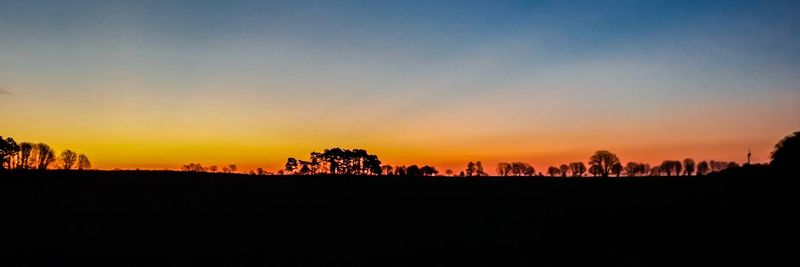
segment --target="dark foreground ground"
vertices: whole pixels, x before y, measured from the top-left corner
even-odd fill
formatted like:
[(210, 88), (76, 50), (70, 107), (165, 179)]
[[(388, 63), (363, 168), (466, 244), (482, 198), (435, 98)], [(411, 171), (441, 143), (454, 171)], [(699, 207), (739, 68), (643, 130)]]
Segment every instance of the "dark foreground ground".
[(0, 173), (3, 256), (0, 265), (85, 265), (92, 262), (107, 265), (267, 265), (410, 266), (429, 265), (482, 266), (557, 265), (723, 266), (732, 264), (756, 266), (797, 265), (798, 224), (797, 187), (786, 179), (779, 179), (763, 171), (702, 177), (674, 177), (622, 179), (506, 178), (463, 179), (444, 178), (293, 176), (258, 176), (161, 172), (54, 172)]

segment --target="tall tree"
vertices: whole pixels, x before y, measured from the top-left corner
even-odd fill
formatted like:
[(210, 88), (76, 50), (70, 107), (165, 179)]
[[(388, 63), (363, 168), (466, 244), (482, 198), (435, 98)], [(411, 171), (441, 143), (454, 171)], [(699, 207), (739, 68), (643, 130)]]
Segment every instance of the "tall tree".
[(33, 151), (33, 144), (27, 142), (23, 142), (19, 144), (20, 149), (18, 154), (16, 158), (17, 161), (16, 166), (17, 169), (33, 169), (31, 155)]
[(608, 176), (611, 171), (611, 167), (620, 162), (619, 158), (614, 154), (610, 152), (605, 150), (600, 150), (602, 151), (597, 151), (594, 155), (590, 157), (589, 163), (593, 166), (597, 166), (600, 175), (604, 177), (608, 177)]
[(36, 156), (36, 169), (41, 170), (45, 170), (53, 164), (56, 158), (54, 150), (48, 145), (44, 143), (39, 143), (34, 146), (34, 153)]
[(686, 158), (683, 162), (684, 167), (684, 171), (687, 176), (691, 176), (694, 174), (695, 170), (695, 162), (694, 160), (690, 158)]
[(706, 175), (710, 170), (709, 163), (706, 161), (701, 161), (697, 166), (697, 174), (700, 175)]
[(59, 160), (61, 164), (61, 167), (65, 170), (71, 170), (76, 163), (77, 163), (78, 157), (77, 153), (68, 149), (63, 151), (60, 155)]

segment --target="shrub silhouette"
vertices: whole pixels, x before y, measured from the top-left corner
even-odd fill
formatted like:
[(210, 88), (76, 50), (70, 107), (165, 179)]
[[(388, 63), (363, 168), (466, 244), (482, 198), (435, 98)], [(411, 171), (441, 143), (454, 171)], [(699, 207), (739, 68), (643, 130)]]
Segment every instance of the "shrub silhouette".
[(800, 130), (785, 137), (775, 145), (775, 150), (771, 154), (771, 159), (770, 166), (780, 171), (784, 171), (788, 172), (791, 168), (797, 166), (800, 161)]

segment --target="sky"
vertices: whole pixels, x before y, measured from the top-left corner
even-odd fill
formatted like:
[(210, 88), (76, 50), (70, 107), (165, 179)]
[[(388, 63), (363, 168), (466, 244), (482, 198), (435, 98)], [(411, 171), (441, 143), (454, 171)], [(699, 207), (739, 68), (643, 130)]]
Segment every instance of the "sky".
[(490, 172), (499, 161), (527, 161), (542, 172), (550, 165), (587, 160), (595, 150), (612, 150), (624, 161), (658, 163), (666, 159), (746, 161), (747, 150), (751, 148), (754, 162), (766, 162), (774, 143), (800, 127), (800, 1), (268, 1), (0, 1), (0, 6), (0, 134), (21, 141), (48, 143), (57, 150), (70, 149), (88, 155), (97, 169), (176, 169), (187, 162), (215, 165), (237, 164), (242, 171), (262, 167), (276, 172), (289, 157), (307, 158), (309, 152), (332, 147), (365, 148), (389, 165), (425, 164), (462, 171), (468, 161), (482, 161)]

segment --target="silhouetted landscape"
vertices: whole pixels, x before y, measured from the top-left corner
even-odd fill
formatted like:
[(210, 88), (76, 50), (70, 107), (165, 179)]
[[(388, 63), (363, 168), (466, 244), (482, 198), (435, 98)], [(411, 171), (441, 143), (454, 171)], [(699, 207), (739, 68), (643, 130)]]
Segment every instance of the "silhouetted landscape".
[(3, 172), (0, 187), (6, 222), (4, 236), (10, 261), (24, 265), (68, 265), (80, 263), (151, 265), (349, 265), (531, 265), (541, 263), (564, 265), (594, 264), (663, 266), (686, 265), (790, 265), (797, 262), (796, 250), (790, 245), (797, 239), (796, 180), (792, 173), (797, 164), (799, 137), (798, 132), (776, 144), (772, 164), (735, 167), (703, 176), (560, 177), (488, 176), (464, 177), (336, 174), (267, 176), (224, 173), (157, 171), (130, 171), (20, 170)]
[(291, 0), (0, 0), (0, 266), (544, 266), (798, 266), (800, 135), (800, 0), (639, 0), (477, 0)]

